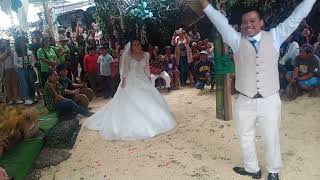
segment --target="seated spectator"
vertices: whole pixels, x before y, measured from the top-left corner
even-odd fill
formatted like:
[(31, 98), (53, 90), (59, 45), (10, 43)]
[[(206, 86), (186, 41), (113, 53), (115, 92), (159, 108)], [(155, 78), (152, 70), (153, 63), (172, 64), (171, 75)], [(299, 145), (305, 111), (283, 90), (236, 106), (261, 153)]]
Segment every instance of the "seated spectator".
[(64, 112), (68, 110), (72, 110), (72, 111), (82, 115), (88, 117), (94, 114), (83, 107), (78, 105), (76, 102), (70, 99), (63, 97), (64, 90), (65, 90), (63, 86), (58, 82), (58, 75), (56, 71), (49, 70), (48, 75), (48, 79), (44, 87), (44, 96), (45, 104), (47, 108), (49, 111), (53, 111)]
[(178, 68), (178, 66), (176, 62), (174, 54), (172, 54), (172, 51), (171, 46), (167, 46), (166, 48), (165, 46), (165, 56), (164, 54), (163, 58), (166, 62), (167, 67), (165, 68), (167, 73), (169, 74), (171, 81), (171, 85), (172, 89), (179, 89), (180, 87), (180, 80), (179, 78), (180, 74)]
[[(66, 67), (62, 64), (61, 64), (57, 66), (57, 71), (59, 78), (59, 82), (64, 88), (66, 90), (72, 92), (67, 92), (67, 94), (71, 95), (68, 97), (73, 97), (70, 99), (73, 99), (74, 95), (78, 93), (74, 93), (79, 91), (78, 95), (79, 94), (82, 94), (86, 96), (86, 98), (91, 102), (94, 96), (94, 93), (92, 89), (88, 88), (86, 84), (84, 83), (80, 84), (76, 83), (70, 79), (69, 79), (67, 75), (68, 73)], [(78, 91), (73, 91), (76, 90)]]
[(88, 49), (88, 53), (84, 58), (84, 65), (85, 71), (87, 74), (89, 82), (90, 87), (93, 89), (94, 93), (97, 93), (98, 91), (97, 87), (99, 72), (98, 61), (98, 57), (100, 57), (96, 54), (95, 49), (94, 47), (89, 47)]
[(150, 60), (150, 64), (151, 80), (154, 86), (155, 86), (155, 81), (160, 77), (165, 80), (166, 86), (169, 92), (171, 89), (171, 80), (169, 75), (165, 70), (165, 61), (164, 61), (159, 53), (159, 49), (156, 45), (153, 50), (153, 54), (151, 56)]
[(105, 99), (111, 98), (113, 97), (115, 93), (113, 90), (113, 85), (111, 69), (111, 64), (113, 60), (112, 56), (109, 53), (108, 55), (107, 46), (106, 48), (105, 46), (101, 48), (101, 54), (98, 59), (98, 63), (100, 68), (100, 75), (101, 83), (103, 87), (103, 94)]
[(21, 100), (19, 89), (19, 79), (14, 62), (17, 61), (17, 57), (16, 53), (11, 50), (9, 40), (1, 39), (0, 40), (0, 73), (3, 77), (3, 81), (5, 90), (6, 99), (8, 104), (10, 105), (14, 103), (17, 104), (21, 104), (25, 102)]
[(201, 51), (200, 54), (200, 61), (195, 64), (195, 73), (197, 82), (196, 83), (196, 88), (199, 89), (203, 90), (205, 86), (205, 84), (211, 85), (211, 89), (212, 91), (215, 84), (214, 71), (214, 66), (213, 62), (208, 60), (208, 56), (207, 51)]
[(15, 64), (19, 78), (20, 86), (20, 91), (21, 97), (24, 101), (26, 105), (30, 105), (34, 103), (35, 97), (35, 86), (36, 78), (35, 73), (33, 67), (34, 61), (33, 63), (31, 52), (28, 52), (27, 45), (28, 41), (27, 37), (21, 36), (19, 36), (15, 38), (15, 49), (18, 57), (16, 59)]
[(296, 39), (292, 34), (286, 41), (287, 42), (289, 42), (289, 46), (288, 49), (282, 58), (280, 59), (279, 64), (286, 66), (287, 71), (288, 70), (292, 70), (291, 66), (292, 68), (295, 59), (299, 54), (299, 45)]
[(188, 35), (189, 35), (191, 43), (193, 42), (197, 42), (201, 39), (200, 32), (199, 34), (197, 26), (193, 26), (191, 29), (193, 30), (189, 31)]
[(317, 41), (314, 45), (314, 53), (319, 59), (320, 57), (320, 33), (318, 33), (317, 39), (318, 43)]
[(37, 57), (40, 62), (41, 66), (40, 71), (41, 84), (43, 85), (46, 83), (48, 75), (49, 69), (55, 69), (56, 65), (59, 63), (55, 52), (53, 48), (50, 47), (50, 38), (48, 37), (43, 37), (42, 40), (42, 44), (41, 48), (38, 49), (37, 53)]
[(301, 46), (299, 56), (297, 56), (294, 62), (294, 70), (287, 73), (287, 80), (291, 83), (297, 82), (303, 90), (312, 90), (320, 86), (320, 78), (315, 76), (319, 68), (319, 61), (318, 57), (313, 54), (313, 48), (310, 44), (305, 44)]

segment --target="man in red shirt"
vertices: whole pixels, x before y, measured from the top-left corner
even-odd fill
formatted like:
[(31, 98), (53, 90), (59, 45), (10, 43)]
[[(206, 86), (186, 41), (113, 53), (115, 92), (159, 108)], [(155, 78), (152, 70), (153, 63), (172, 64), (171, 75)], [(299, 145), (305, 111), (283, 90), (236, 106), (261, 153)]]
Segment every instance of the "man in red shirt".
[(88, 53), (84, 58), (84, 67), (85, 71), (87, 74), (90, 86), (93, 90), (96, 94), (97, 92), (97, 85), (99, 74), (99, 66), (97, 61), (99, 56), (96, 54), (95, 49), (96, 48), (90, 47), (88, 49)]

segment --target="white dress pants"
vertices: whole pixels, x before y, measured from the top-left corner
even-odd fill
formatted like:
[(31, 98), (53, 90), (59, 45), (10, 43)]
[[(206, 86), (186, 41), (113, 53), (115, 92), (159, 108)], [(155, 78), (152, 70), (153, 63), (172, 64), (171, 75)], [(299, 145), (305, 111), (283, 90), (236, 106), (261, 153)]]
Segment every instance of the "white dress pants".
[(281, 114), (281, 102), (280, 97), (278, 93), (273, 95), (265, 98), (261, 98), (253, 99), (240, 94), (239, 95), (236, 101), (234, 115), (236, 122), (238, 135), (239, 135), (241, 150), (244, 163), (244, 167), (247, 172), (255, 173), (260, 170), (257, 157), (256, 150), (255, 140), (256, 134), (256, 124), (258, 124), (261, 130), (261, 134), (264, 146), (266, 157), (267, 167), (268, 173), (278, 173), (282, 164), (281, 154), (280, 147), (279, 133)]
[(170, 88), (170, 86), (171, 80), (169, 75), (166, 71), (162, 71), (160, 75), (151, 74), (151, 80), (154, 87), (155, 85), (155, 83), (156, 79), (160, 77), (164, 79), (166, 84), (166, 88)]

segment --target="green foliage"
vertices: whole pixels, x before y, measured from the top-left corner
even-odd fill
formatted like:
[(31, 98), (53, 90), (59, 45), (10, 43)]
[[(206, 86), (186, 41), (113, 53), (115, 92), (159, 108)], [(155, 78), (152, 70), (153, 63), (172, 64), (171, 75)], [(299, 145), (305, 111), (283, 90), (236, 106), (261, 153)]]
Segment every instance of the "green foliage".
[(125, 36), (131, 32), (129, 31), (136, 31), (138, 26), (139, 32), (144, 25), (146, 27), (147, 35), (149, 42), (160, 44), (167, 44), (170, 39), (172, 34), (176, 27), (181, 22), (185, 9), (185, 5), (184, 1), (180, 0), (175, 1), (173, 0), (148, 0), (130, 1), (134, 3), (131, 5), (126, 4), (125, 2), (120, 0), (116, 1), (107, 0), (96, 0), (97, 11), (94, 17), (101, 26), (104, 32), (108, 32), (109, 36), (115, 30), (122, 32)]

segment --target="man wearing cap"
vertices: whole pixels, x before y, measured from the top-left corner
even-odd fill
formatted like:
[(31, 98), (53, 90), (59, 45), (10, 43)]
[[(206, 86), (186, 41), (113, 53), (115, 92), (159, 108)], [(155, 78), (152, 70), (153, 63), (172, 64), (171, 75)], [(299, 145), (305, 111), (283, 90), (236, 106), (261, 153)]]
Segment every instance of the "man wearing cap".
[(265, 147), (268, 176), (268, 180), (279, 180), (278, 173), (282, 165), (280, 146), (280, 138), (279, 129), (281, 113), (281, 101), (279, 95), (279, 81), (278, 62), (280, 45), (292, 34), (302, 21), (310, 12), (316, 0), (304, 0), (293, 12), (291, 16), (282, 23), (268, 31), (261, 30), (264, 25), (262, 17), (258, 9), (249, 9), (243, 12), (242, 16), (241, 33), (235, 31), (233, 27), (229, 25), (227, 18), (217, 10), (206, 0), (200, 0), (206, 14), (222, 36), (223, 40), (231, 47), (234, 53), (236, 72), (236, 88), (240, 93), (235, 103), (235, 112), (234, 116), (236, 121), (242, 155), (244, 162), (244, 167), (234, 167), (233, 169), (237, 174), (251, 177), (257, 179), (261, 179), (261, 171), (259, 166), (256, 152), (255, 141), (256, 126), (257, 122), (261, 128), (261, 133)]
[(315, 76), (317, 72), (318, 74), (319, 68), (319, 59), (318, 57), (314, 55), (312, 45), (307, 44), (303, 44), (300, 49), (300, 53), (295, 59), (293, 64), (294, 66), (294, 70), (287, 73), (287, 78), (290, 83), (293, 83), (297, 81), (297, 82), (302, 89), (307, 90), (312, 90), (320, 86), (320, 78)]
[(203, 90), (206, 83), (210, 82), (212, 87), (210, 88), (213, 89), (214, 83), (214, 67), (213, 62), (208, 60), (208, 55), (207, 51), (204, 50), (200, 52), (200, 61), (198, 61), (195, 65), (195, 74), (197, 82), (196, 83), (196, 88), (199, 89)]

